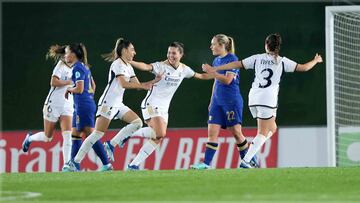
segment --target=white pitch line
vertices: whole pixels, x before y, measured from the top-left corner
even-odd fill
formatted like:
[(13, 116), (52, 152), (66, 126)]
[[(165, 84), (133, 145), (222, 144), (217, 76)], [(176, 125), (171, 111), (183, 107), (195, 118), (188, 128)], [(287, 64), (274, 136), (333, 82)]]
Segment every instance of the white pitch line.
[(24, 192), (8, 191), (1, 191), (2, 196), (3, 195), (5, 194), (10, 196), (2, 197), (0, 197), (0, 201), (3, 200), (14, 200), (23, 199), (34, 198), (38, 197), (42, 195), (41, 193), (31, 192)]

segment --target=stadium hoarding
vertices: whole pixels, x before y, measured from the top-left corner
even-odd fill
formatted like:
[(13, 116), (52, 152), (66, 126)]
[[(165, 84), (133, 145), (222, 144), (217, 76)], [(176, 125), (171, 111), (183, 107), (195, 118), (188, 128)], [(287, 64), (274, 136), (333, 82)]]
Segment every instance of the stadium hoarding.
[[(54, 135), (54, 139), (49, 143), (32, 143), (30, 150), (26, 153), (22, 152), (21, 145), (26, 133), (25, 131), (13, 131), (11, 132), (2, 132), (2, 136), (0, 142), (0, 172), (57, 172), (61, 170), (63, 160), (61, 147), (62, 145), (62, 137), (60, 132), (56, 131)], [(140, 167), (141, 169), (156, 170), (188, 169), (191, 164), (201, 161), (204, 157), (205, 145), (207, 141), (207, 128), (197, 128), (195, 129), (169, 129), (167, 135), (159, 147)], [(240, 162), (237, 147), (234, 139), (230, 132), (221, 130), (219, 138), (219, 148), (214, 158), (212, 165), (215, 168), (237, 168)], [(115, 161), (113, 164), (115, 170), (124, 170), (129, 162), (135, 157), (145, 140), (141, 138), (134, 137), (130, 139), (124, 148), (115, 147)], [(267, 141), (258, 154), (261, 167), (265, 168), (269, 168), (277, 167), (278, 135), (276, 132), (269, 141)], [(92, 149), (81, 164), (82, 170), (89, 171), (96, 171), (102, 165), (100, 160), (96, 156)], [(244, 128), (243, 132), (247, 137), (249, 142), (256, 134), (256, 129), (248, 129)], [(109, 140), (116, 134), (117, 130), (111, 130), (105, 134), (101, 141)]]

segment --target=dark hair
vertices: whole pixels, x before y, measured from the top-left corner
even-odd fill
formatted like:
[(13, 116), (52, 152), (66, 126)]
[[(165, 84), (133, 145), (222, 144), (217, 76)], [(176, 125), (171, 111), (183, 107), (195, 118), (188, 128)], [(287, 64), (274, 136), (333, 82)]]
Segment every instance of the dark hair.
[(274, 33), (276, 34), (271, 34), (267, 36), (265, 42), (267, 46), (269, 51), (272, 52), (273, 52), (277, 55), (279, 54), (280, 50), (280, 48), (282, 41), (281, 37), (279, 33)]
[(67, 45), (61, 45), (55, 44), (57, 45), (52, 45), (50, 46), (48, 51), (46, 55), (46, 59), (53, 59), (55, 62), (56, 63), (63, 58), (63, 57), (65, 53), (65, 47), (66, 49)]
[(177, 41), (173, 42), (169, 45), (169, 47), (173, 47), (178, 48), (179, 52), (182, 54), (184, 54), (184, 44), (180, 42), (175, 42)]
[(127, 49), (132, 43), (130, 41), (126, 40), (123, 38), (118, 38), (115, 44), (115, 46), (111, 53), (103, 54), (101, 55), (106, 61), (111, 62), (117, 59), (122, 56), (121, 55), (122, 49)]
[(83, 62), (87, 67), (90, 67), (89, 63), (88, 65), (87, 55), (87, 51), (85, 45), (81, 43), (75, 43), (73, 44), (72, 44), (68, 46), (71, 52), (75, 54), (79, 61)]

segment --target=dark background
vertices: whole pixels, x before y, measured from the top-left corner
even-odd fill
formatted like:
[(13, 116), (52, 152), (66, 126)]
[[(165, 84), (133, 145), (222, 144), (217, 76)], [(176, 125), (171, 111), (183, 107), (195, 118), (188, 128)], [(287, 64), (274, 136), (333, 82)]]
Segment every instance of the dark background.
[[(107, 83), (109, 64), (99, 56), (113, 49), (115, 41), (118, 37), (125, 37), (134, 43), (137, 53), (136, 60), (149, 63), (165, 59), (168, 45), (173, 41), (179, 41), (185, 44), (185, 57), (182, 61), (199, 73), (203, 62), (212, 63), (213, 57), (209, 48), (211, 37), (221, 32), (235, 38), (237, 56), (241, 59), (254, 54), (264, 52), (264, 39), (269, 33), (278, 32), (282, 34), (283, 42), (281, 54), (300, 63), (304, 63), (313, 58), (316, 52), (321, 53), (325, 61), (325, 6), (331, 3), (2, 3), (3, 56), (3, 99), (2, 103), (3, 123), (3, 130), (30, 129), (41, 129), (43, 124), (42, 115), (42, 107), (49, 90), (50, 77), (54, 66), (53, 61), (45, 61), (45, 55), (49, 46), (53, 44), (68, 44), (74, 42), (82, 42), (87, 46), (89, 60), (97, 85), (97, 89), (95, 97), (97, 102)], [(279, 126), (326, 125), (326, 97), (325, 62), (311, 71), (304, 73), (288, 73), (283, 77), (279, 97), (278, 122)], [(211, 94), (212, 81), (201, 81), (190, 79), (183, 81), (172, 101), (169, 112), (169, 127), (207, 127), (207, 109)], [(244, 126), (255, 126), (256, 122), (252, 118), (247, 106), (247, 97), (254, 75), (253, 71), (241, 71), (240, 89), (244, 99)], [(140, 103), (146, 95), (146, 91), (126, 90), (124, 103), (141, 116)], [(136, 71), (139, 80), (144, 81), (153, 78), (153, 74)], [(110, 127), (115, 128), (122, 126), (121, 122), (115, 120)]]

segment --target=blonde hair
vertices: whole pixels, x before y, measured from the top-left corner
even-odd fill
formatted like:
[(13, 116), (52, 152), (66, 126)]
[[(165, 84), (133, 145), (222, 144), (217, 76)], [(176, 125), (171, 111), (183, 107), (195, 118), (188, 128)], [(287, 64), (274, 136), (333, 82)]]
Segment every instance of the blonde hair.
[(230, 53), (235, 54), (235, 50), (234, 39), (231, 37), (224, 34), (218, 34), (213, 37), (216, 38), (219, 44), (224, 44), (225, 46), (225, 50)]
[(56, 64), (59, 60), (63, 60), (63, 59), (65, 52), (65, 47), (66, 49), (67, 45), (62, 45), (54, 44), (56, 45), (51, 45), (49, 48), (48, 52), (46, 54), (46, 59), (53, 59), (55, 62)]

